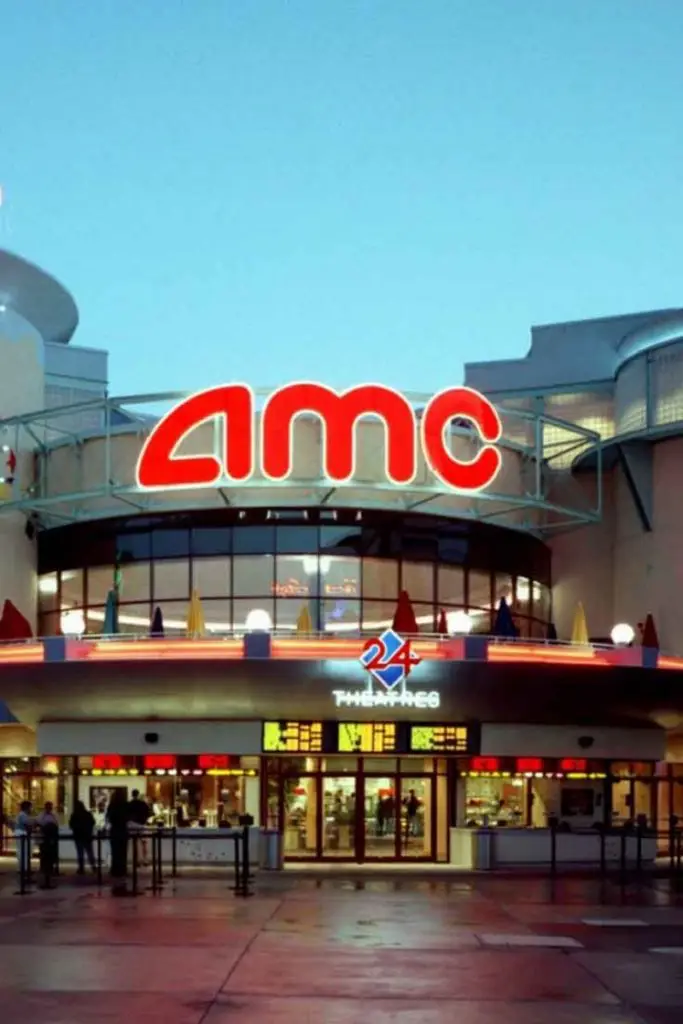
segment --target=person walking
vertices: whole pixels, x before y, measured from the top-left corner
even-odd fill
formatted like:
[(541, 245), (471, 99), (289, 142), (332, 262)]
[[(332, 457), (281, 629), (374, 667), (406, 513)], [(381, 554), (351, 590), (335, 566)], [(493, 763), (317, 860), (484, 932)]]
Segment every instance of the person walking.
[(129, 808), (125, 789), (117, 789), (113, 791), (106, 813), (106, 819), (109, 830), (111, 857), (112, 896), (121, 896), (126, 894), (127, 857)]
[(86, 857), (91, 870), (96, 871), (95, 859), (93, 851), (93, 836), (95, 825), (95, 820), (93, 815), (86, 807), (82, 800), (78, 800), (69, 821), (69, 826), (71, 830), (76, 850), (78, 865), (77, 873), (82, 876), (85, 872), (85, 863)]

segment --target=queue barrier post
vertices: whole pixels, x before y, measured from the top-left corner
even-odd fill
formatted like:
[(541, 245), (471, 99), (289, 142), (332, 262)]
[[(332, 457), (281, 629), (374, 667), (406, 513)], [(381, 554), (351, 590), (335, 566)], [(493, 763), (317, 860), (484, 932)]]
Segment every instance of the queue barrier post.
[(559, 822), (557, 816), (550, 816), (548, 820), (550, 835), (550, 872), (552, 876), (555, 876), (557, 872), (557, 831)]
[(133, 833), (132, 838), (133, 843), (132, 852), (132, 886), (131, 895), (135, 896), (139, 896), (138, 879), (139, 857), (139, 833)]
[(26, 834), (22, 834), (16, 837), (19, 874), (19, 888), (15, 894), (22, 896), (32, 893), (31, 884), (32, 879), (31, 874), (30, 858), (31, 856), (30, 836)]
[(171, 830), (171, 877), (175, 879), (178, 873), (177, 866), (177, 827), (173, 826)]
[(97, 828), (96, 837), (96, 869), (97, 885), (101, 888), (103, 884), (102, 855), (103, 857), (102, 836), (102, 830)]
[(157, 886), (159, 892), (164, 888), (162, 845), (163, 831), (161, 827), (157, 827), (155, 834), (157, 850)]
[(599, 850), (600, 866), (600, 872), (603, 877), (607, 872), (606, 840), (606, 829), (602, 826), (599, 830), (599, 838), (600, 846)]
[(234, 856), (233, 860), (234, 874), (234, 883), (231, 889), (237, 895), (241, 890), (242, 886), (241, 875), (242, 877), (241, 858), (241, 835), (236, 828), (232, 833), (232, 838), (234, 846)]
[(622, 828), (620, 838), (620, 879), (622, 886), (626, 881), (626, 874), (627, 830)]
[(242, 879), (242, 886), (239, 895), (245, 899), (254, 895), (250, 885), (252, 878), (250, 871), (250, 826), (246, 825), (243, 828), (242, 850), (243, 856)]

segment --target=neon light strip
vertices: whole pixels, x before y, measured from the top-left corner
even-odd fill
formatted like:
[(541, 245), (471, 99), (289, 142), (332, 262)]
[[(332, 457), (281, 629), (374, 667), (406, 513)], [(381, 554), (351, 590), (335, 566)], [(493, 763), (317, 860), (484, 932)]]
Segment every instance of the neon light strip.
[(0, 663), (42, 663), (44, 660), (44, 651), (42, 643), (28, 643), (26, 644), (17, 644), (4, 647), (0, 647)]

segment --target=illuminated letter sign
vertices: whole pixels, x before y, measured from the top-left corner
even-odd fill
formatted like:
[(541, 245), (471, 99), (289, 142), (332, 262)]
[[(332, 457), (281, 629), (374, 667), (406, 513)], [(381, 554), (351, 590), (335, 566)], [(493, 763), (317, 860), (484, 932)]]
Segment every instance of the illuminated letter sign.
[[(357, 422), (368, 415), (378, 417), (385, 427), (385, 474), (391, 483), (407, 487), (418, 473), (416, 415), (408, 399), (389, 387), (372, 384), (360, 385), (340, 393), (319, 383), (300, 382), (284, 386), (273, 393), (266, 402), (261, 416), (261, 469), (265, 478), (281, 482), (291, 477), (293, 458), (293, 426), (299, 415), (314, 415), (321, 421), (323, 432), (323, 469), (326, 479), (339, 484), (352, 480), (356, 469)], [(139, 489), (150, 490), (207, 487), (224, 482), (245, 483), (255, 474), (253, 391), (243, 383), (209, 389), (183, 400), (157, 423), (143, 445), (136, 468), (136, 479)], [(447, 389), (433, 396), (420, 416), (419, 440), (428, 468), (448, 489), (475, 493), (491, 485), (501, 467), (501, 454), (496, 445), (501, 435), (501, 422), (495, 409), (485, 396), (465, 387)], [(473, 459), (466, 462), (455, 458), (448, 445), (447, 432), (453, 419), (469, 421), (484, 443)], [(213, 420), (219, 426), (213, 451), (200, 454), (177, 455), (178, 448), (193, 429)]]

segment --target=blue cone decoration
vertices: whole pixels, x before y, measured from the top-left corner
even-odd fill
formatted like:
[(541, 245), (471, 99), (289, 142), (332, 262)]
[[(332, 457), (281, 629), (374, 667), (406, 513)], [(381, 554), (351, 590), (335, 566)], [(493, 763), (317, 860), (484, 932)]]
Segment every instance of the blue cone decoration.
[(113, 589), (108, 592), (105, 610), (105, 614), (102, 632), (105, 635), (113, 635), (118, 633), (118, 608), (116, 591)]
[(158, 605), (154, 612), (150, 632), (150, 637), (164, 637), (164, 630), (162, 613), (161, 609)]
[(510, 608), (504, 596), (500, 601), (495, 620), (493, 630), (493, 636), (511, 639), (517, 637), (517, 630), (514, 624)]
[(558, 640), (558, 634), (555, 625), (552, 621), (548, 626), (546, 636), (546, 640), (553, 642)]

